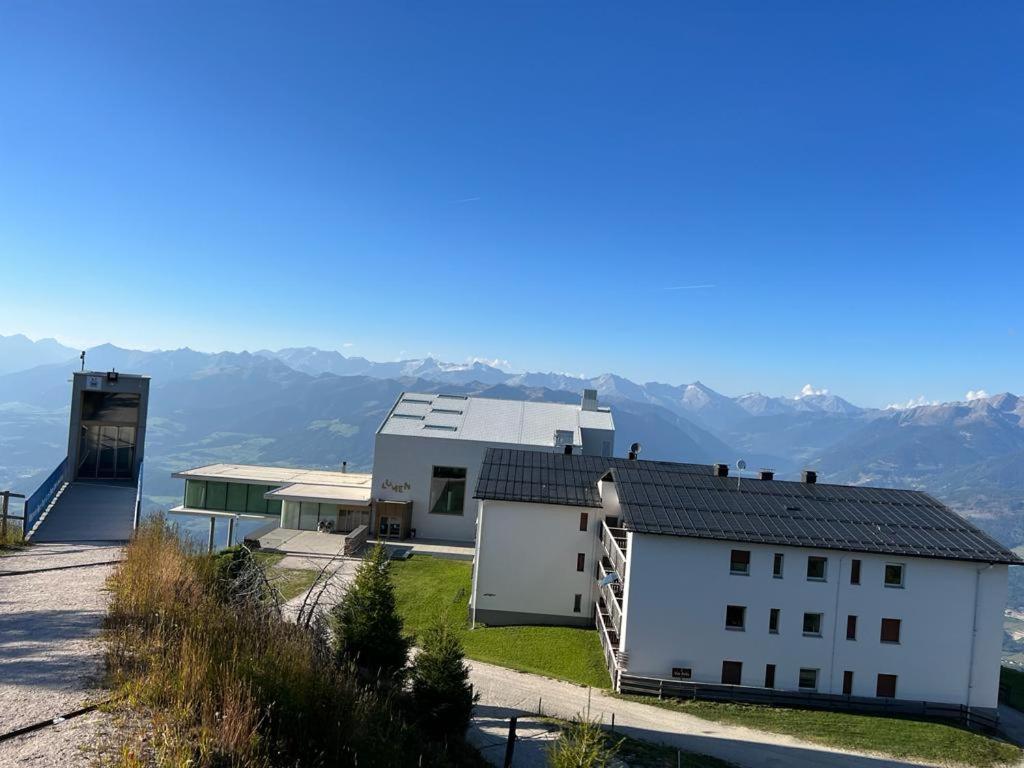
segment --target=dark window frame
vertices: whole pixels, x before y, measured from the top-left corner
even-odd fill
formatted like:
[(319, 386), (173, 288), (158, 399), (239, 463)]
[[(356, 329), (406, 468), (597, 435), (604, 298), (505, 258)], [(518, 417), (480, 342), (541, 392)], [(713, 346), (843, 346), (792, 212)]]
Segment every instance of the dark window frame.
[(882, 618), (880, 628), (880, 643), (899, 645), (901, 642), (901, 635), (902, 623), (901, 619), (893, 618)]
[(770, 634), (779, 634), (780, 615), (781, 611), (779, 608), (770, 608), (769, 617), (769, 628), (768, 630)]
[(586, 556), (585, 553), (577, 553), (576, 566), (576, 572), (585, 572), (585, 560)]
[(587, 532), (589, 525), (589, 514), (586, 512), (581, 512), (580, 517), (579, 528), (580, 532)]
[[(726, 605), (725, 628), (731, 631), (745, 631), (746, 606), (736, 605)], [(737, 621), (737, 613), (738, 615), (738, 624)]]
[[(808, 556), (807, 560), (806, 577), (808, 581), (823, 582), (827, 582), (828, 578), (828, 558), (823, 556)], [(811, 574), (812, 568), (812, 564), (821, 564), (821, 576), (814, 576)]]
[(775, 682), (776, 664), (766, 664), (765, 673), (765, 677), (764, 688), (775, 689)]
[(722, 670), (721, 681), (723, 685), (742, 685), (742, 671), (743, 663), (739, 661), (727, 660), (723, 660), (722, 665)]
[(750, 564), (751, 554), (750, 550), (732, 549), (730, 553), (730, 574), (735, 575), (750, 575)]
[(850, 641), (855, 641), (857, 638), (857, 615), (847, 615), (846, 635), (846, 639)]
[(852, 695), (854, 672), (851, 670), (845, 670), (843, 674), (843, 694), (848, 696)]
[[(823, 613), (817, 612), (805, 612), (803, 616), (802, 632), (805, 637), (822, 637)], [(808, 630), (808, 617), (816, 617), (817, 621), (817, 630)]]
[[(806, 691), (817, 691), (820, 674), (820, 670), (817, 668), (799, 668), (798, 675), (798, 689)], [(813, 685), (804, 685), (804, 673), (813, 673)]]
[(850, 585), (860, 585), (861, 581), (861, 565), (862, 561), (859, 559), (852, 559), (851, 564)]
[[(898, 675), (890, 674), (878, 673), (876, 680), (876, 697), (883, 698), (896, 698)], [(891, 694), (882, 690), (887, 691), (891, 690)]]
[(573, 613), (580, 613), (582, 608), (582, 594), (578, 593), (574, 595), (574, 602)]
[[(905, 585), (905, 566), (903, 563), (887, 562), (883, 569), (883, 583), (884, 587), (892, 589), (902, 589)], [(898, 583), (891, 583), (889, 580), (889, 574), (890, 568), (899, 568), (899, 579)]]
[(784, 572), (784, 553), (774, 553), (773, 558), (773, 570), (772, 572), (773, 578), (782, 579)]

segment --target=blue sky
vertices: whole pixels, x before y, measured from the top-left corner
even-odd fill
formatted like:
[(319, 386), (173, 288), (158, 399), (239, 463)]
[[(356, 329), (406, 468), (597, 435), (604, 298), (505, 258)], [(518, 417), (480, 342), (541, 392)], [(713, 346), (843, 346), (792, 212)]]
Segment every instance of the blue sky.
[(37, 3), (0, 3), (0, 264), (5, 282), (0, 332), (56, 337), (76, 345), (107, 341), (144, 348), (189, 346), (207, 350), (313, 345), (382, 360), (431, 354), (445, 359), (498, 358), (513, 368), (595, 374), (610, 370), (638, 380), (702, 381), (724, 392), (794, 393), (809, 382), (867, 405), (961, 397), (969, 389), (1024, 391), (1024, 47), (1024, 13), (1016, 3), (456, 3)]

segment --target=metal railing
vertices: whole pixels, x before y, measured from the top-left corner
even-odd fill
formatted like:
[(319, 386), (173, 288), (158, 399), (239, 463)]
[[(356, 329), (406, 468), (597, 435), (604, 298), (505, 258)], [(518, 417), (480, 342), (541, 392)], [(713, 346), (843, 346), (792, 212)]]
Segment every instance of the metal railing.
[(890, 717), (913, 717), (955, 720), (970, 728), (991, 731), (998, 727), (999, 718), (996, 712), (952, 704), (923, 701), (828, 694), (800, 691), (789, 691), (734, 685), (687, 682), (677, 679), (653, 678), (620, 673), (618, 680), (620, 693), (672, 698), (738, 702), (770, 706), (852, 712)]
[(67, 460), (66, 456), (43, 482), (26, 500), (24, 504), (24, 514), (23, 529), (26, 537), (41, 515), (52, 501), (57, 492), (63, 485)]
[(626, 575), (626, 562), (625, 551), (626, 543), (625, 530), (619, 528), (611, 529), (606, 522), (602, 521), (601, 534), (600, 538), (606, 555), (610, 561), (614, 570), (619, 574), (620, 579), (624, 580)]
[(134, 509), (133, 526), (133, 531), (138, 529), (141, 519), (143, 492), (144, 462), (140, 461), (139, 466), (137, 480), (137, 490)]
[(610, 585), (606, 585), (601, 588), (601, 595), (608, 610), (613, 625), (617, 633), (621, 633), (622, 613), (622, 609), (618, 597), (612, 589)]

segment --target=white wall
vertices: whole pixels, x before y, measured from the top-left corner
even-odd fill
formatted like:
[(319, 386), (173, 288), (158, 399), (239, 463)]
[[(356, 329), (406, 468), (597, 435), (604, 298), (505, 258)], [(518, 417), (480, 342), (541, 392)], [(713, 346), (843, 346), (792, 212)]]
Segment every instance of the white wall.
[[(964, 562), (724, 542), (629, 533), (623, 648), (628, 656), (628, 673), (669, 678), (673, 667), (692, 667), (694, 682), (720, 683), (722, 660), (742, 661), (742, 684), (763, 686), (766, 663), (776, 664), (776, 688), (795, 690), (800, 667), (819, 668), (818, 692), (842, 694), (843, 670), (854, 671), (853, 695), (875, 696), (877, 673), (898, 675), (897, 698), (967, 704), (976, 582), (979, 588), (978, 624), (971, 706), (994, 707), (997, 703), (1003, 609), (1007, 588), (1007, 567)], [(808, 555), (828, 557), (827, 582), (812, 582), (805, 579)], [(883, 569), (886, 562), (905, 563), (904, 588), (888, 588), (883, 585)], [(730, 575), (730, 550), (751, 550), (750, 576)], [(746, 629), (739, 631), (725, 629), (726, 605), (746, 605)], [(902, 619), (899, 645), (880, 643), (881, 618)], [(803, 612), (823, 613), (822, 637), (803, 637)], [(772, 555), (782, 552), (786, 562), (782, 580), (772, 577)], [(780, 634), (769, 634), (769, 608), (781, 608)], [(858, 615), (857, 640), (845, 640), (847, 615)], [(850, 562), (861, 559), (861, 585), (850, 585)]]
[[(597, 535), (601, 510), (571, 506), (485, 501), (480, 503), (479, 531), (475, 567), (473, 603), (479, 611), (500, 611), (520, 615), (520, 621), (511, 616), (507, 623), (531, 623), (545, 616), (545, 623), (574, 623), (590, 626), (593, 622), (595, 567), (599, 543)], [(573, 613), (574, 594), (582, 594), (580, 613)], [(586, 554), (583, 572), (576, 570), (578, 553)], [(587, 531), (580, 531), (580, 513), (588, 514)], [(566, 621), (555, 622), (559, 616)]]
[[(473, 498), (484, 453), (492, 444), (455, 439), (401, 435), (377, 434), (375, 442), (373, 473), (373, 499), (380, 500), (413, 501), (411, 527), (416, 529), (418, 538), (441, 539), (470, 542), (475, 540), (477, 502)], [(434, 466), (464, 467), (467, 471), (467, 482), (463, 515), (431, 514), (429, 510), (431, 481)]]

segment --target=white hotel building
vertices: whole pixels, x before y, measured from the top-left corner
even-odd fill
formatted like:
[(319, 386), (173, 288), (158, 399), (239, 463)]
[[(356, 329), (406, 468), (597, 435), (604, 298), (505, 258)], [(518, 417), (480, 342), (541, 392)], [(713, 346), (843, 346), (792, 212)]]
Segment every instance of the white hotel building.
[(493, 624), (540, 623), (589, 625), (596, 618), (615, 685), (625, 676), (850, 697), (905, 699), (992, 709), (997, 705), (1003, 609), (1006, 601), (1008, 567), (1021, 560), (927, 494), (911, 491), (817, 484), (811, 472), (801, 482), (729, 477), (725, 465), (693, 465), (494, 449), (486, 454), (475, 495), (479, 502), (477, 551), (470, 611), (477, 621)]

